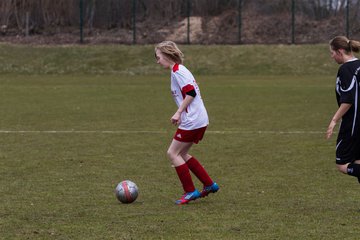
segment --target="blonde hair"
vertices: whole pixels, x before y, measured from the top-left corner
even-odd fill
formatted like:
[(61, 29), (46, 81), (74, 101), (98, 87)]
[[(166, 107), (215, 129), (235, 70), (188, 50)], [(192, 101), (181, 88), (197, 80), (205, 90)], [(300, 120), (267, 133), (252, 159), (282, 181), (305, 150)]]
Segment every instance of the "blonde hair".
[(182, 64), (184, 59), (184, 55), (174, 42), (170, 41), (164, 41), (155, 46), (155, 51), (158, 50), (163, 54), (169, 59), (176, 63), (181, 64)]
[(359, 41), (351, 40), (344, 36), (337, 36), (330, 40), (329, 44), (331, 47), (331, 49), (335, 51), (341, 49), (345, 50), (345, 52), (349, 54), (349, 53), (354, 52), (359, 52), (360, 50), (360, 43)]

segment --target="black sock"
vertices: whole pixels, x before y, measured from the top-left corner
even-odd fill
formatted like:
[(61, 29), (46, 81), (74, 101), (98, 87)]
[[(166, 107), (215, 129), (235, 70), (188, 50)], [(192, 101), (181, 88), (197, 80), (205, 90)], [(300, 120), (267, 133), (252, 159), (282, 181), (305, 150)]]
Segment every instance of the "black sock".
[(358, 177), (358, 178), (360, 182), (360, 166), (359, 164), (351, 163), (350, 163), (347, 168), (347, 174), (353, 176)]

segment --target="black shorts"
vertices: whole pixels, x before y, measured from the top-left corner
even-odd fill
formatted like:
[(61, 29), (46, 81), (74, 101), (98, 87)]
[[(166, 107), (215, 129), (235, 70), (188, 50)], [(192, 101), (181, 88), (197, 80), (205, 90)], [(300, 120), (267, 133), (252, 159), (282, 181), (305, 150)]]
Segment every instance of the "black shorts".
[(350, 163), (356, 160), (360, 160), (360, 136), (349, 136), (339, 135), (337, 139), (336, 152), (336, 164), (343, 165), (349, 163)]

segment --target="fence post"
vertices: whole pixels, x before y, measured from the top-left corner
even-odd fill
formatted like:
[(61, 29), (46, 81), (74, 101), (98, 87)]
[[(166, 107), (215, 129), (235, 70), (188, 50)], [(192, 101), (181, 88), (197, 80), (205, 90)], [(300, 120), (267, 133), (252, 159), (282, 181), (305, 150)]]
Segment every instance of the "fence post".
[(292, 38), (291, 43), (294, 44), (295, 44), (295, 0), (292, 0), (292, 5), (291, 9), (292, 13), (292, 21), (291, 19), (292, 23), (291, 25), (292, 33)]
[(349, 35), (350, 30), (348, 29), (350, 29), (349, 24), (349, 11), (350, 7), (349, 4), (350, 6), (350, 1), (348, 0), (346, 2), (346, 35), (348, 39), (349, 37), (350, 33)]
[(136, 44), (136, 0), (133, 0), (132, 3), (133, 3), (132, 6), (132, 23), (133, 27), (132, 25), (133, 29), (133, 44)]
[(191, 0), (187, 0), (187, 44), (190, 44), (190, 22), (191, 6)]
[(238, 0), (238, 44), (241, 44), (242, 42), (241, 37), (243, 36), (241, 35), (242, 29), (242, 0)]
[(80, 0), (79, 4), (80, 18), (80, 43), (83, 43), (83, 0)]
[(29, 35), (29, 24), (30, 18), (30, 14), (27, 10), (26, 15), (26, 21), (25, 32), (25, 36), (28, 37)]

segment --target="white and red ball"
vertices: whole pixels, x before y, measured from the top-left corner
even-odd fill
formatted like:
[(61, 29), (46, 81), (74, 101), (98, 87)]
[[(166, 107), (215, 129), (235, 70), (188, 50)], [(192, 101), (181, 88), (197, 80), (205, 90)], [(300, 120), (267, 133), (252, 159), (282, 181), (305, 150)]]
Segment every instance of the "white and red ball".
[(138, 189), (137, 185), (133, 182), (129, 180), (124, 180), (117, 185), (115, 190), (115, 194), (118, 200), (123, 203), (131, 203), (135, 201), (137, 199), (138, 195)]

